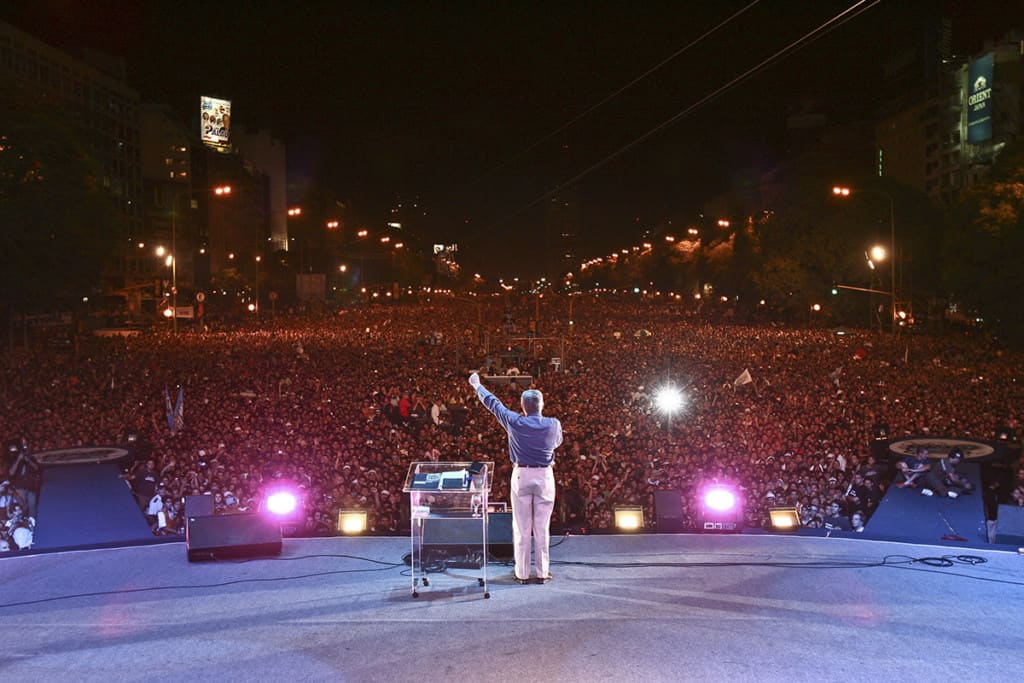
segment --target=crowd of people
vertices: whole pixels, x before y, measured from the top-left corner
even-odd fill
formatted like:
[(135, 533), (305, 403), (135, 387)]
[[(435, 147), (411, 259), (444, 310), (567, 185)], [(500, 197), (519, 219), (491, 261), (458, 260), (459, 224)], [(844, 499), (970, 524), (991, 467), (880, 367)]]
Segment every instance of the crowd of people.
[[(875, 425), (887, 424), (892, 436), (932, 434), (991, 439), (999, 426), (1016, 429), (1022, 404), (1021, 357), (976, 336), (897, 336), (872, 332), (709, 321), (674, 303), (634, 296), (589, 294), (572, 297), (418, 298), (318, 315), (283, 315), (243, 329), (151, 333), (133, 337), (83, 338), (69, 348), (14, 348), (0, 363), (0, 438), (22, 440), (32, 452), (83, 445), (128, 445), (137, 458), (124, 476), (157, 535), (182, 532), (185, 496), (211, 494), (218, 513), (257, 510), (268, 487), (287, 482), (301, 492), (304, 516), (296, 533), (315, 535), (335, 533), (338, 510), (366, 509), (374, 533), (407, 533), (409, 525), (408, 497), (401, 492), (410, 463), (424, 460), (493, 461), (496, 468), (490, 500), (507, 501), (510, 467), (506, 434), (475, 400), (465, 377), (478, 369), (505, 405), (518, 406), (520, 392), (532, 387), (543, 390), (547, 412), (564, 424), (564, 442), (556, 455), (557, 503), (554, 528), (595, 531), (610, 528), (617, 505), (642, 505), (648, 522), (655, 520), (655, 491), (679, 491), (684, 526), (697, 524), (699, 512), (694, 493), (706, 481), (732, 482), (743, 490), (746, 526), (767, 528), (769, 507), (800, 506), (804, 525), (862, 529), (896, 473), (893, 464), (870, 453)], [(666, 384), (678, 388), (685, 403), (672, 415), (658, 411), (654, 394)], [(10, 520), (14, 502), (0, 514)]]

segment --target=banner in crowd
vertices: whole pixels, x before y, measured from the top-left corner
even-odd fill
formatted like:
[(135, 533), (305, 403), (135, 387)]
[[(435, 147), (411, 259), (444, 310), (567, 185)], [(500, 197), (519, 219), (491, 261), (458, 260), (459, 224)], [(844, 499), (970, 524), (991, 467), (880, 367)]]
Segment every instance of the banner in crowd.
[(165, 412), (168, 423), (169, 429), (172, 435), (182, 428), (184, 423), (183, 412), (183, 388), (179, 387), (178, 397), (175, 405), (172, 407), (169, 389), (165, 386)]

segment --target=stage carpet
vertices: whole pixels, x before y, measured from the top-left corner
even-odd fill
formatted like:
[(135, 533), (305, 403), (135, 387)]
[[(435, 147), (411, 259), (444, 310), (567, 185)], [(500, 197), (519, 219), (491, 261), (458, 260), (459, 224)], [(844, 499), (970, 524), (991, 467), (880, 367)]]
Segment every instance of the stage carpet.
[(555, 540), (552, 584), (518, 586), (508, 566), (490, 565), (490, 599), (485, 599), (475, 569), (453, 569), (433, 574), (415, 599), (403, 557), (410, 545), (406, 537), (286, 539), (279, 559), (187, 563), (184, 543), (20, 555), (0, 559), (0, 619), (5, 637), (0, 653), (0, 670), (5, 680), (32, 681), (503, 681), (1019, 681), (1024, 637), (1024, 556), (999, 547), (963, 549), (852, 538), (763, 535), (663, 535), (572, 536)]

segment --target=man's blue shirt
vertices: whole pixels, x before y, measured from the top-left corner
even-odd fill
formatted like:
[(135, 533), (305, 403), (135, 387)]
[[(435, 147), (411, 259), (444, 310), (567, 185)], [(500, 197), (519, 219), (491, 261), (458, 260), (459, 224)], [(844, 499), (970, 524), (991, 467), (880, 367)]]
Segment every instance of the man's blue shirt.
[(557, 418), (545, 417), (539, 414), (523, 415), (509, 409), (485, 387), (481, 385), (476, 390), (478, 397), (483, 404), (498, 420), (508, 433), (510, 456), (513, 463), (524, 465), (541, 466), (552, 465), (554, 460), (554, 450), (561, 444), (563, 439), (561, 423)]

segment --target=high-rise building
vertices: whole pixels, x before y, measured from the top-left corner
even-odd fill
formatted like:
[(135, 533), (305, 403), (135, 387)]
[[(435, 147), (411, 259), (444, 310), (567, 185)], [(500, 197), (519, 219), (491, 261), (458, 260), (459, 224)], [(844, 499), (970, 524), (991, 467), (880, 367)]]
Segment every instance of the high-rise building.
[(269, 131), (263, 130), (253, 133), (242, 131), (236, 127), (234, 134), (234, 145), (243, 156), (251, 172), (265, 175), (268, 186), (267, 204), (268, 202), (269, 233), (266, 237), (268, 253), (279, 250), (288, 250), (287, 199), (287, 152), (285, 144), (271, 135)]
[(193, 255), (197, 236), (191, 220), (190, 199), (192, 183), (191, 152), (196, 136), (189, 134), (189, 129), (175, 118), (167, 105), (143, 104), (140, 108), (140, 136), (144, 197), (144, 222), (136, 247), (136, 273), (143, 277), (160, 274), (161, 263), (154, 258), (155, 250), (160, 247), (174, 250), (178, 262), (176, 276), (180, 286), (190, 286), (194, 279)]
[(142, 225), (142, 180), (139, 123), (139, 93), (127, 85), (124, 61), (90, 51), (77, 58), (48, 44), (0, 20), (0, 69), (16, 86), (30, 89), (36, 97), (59, 108), (87, 146), (99, 169), (98, 183), (108, 191), (122, 221), (110, 229), (118, 231), (119, 259), (110, 265), (109, 275), (122, 282), (133, 267), (133, 245), (137, 244)]
[(959, 192), (987, 179), (992, 166), (1004, 148), (1024, 135), (1024, 32), (1014, 31), (989, 44), (979, 53), (951, 64), (947, 101), (951, 115), (948, 119), (943, 134), (941, 199), (948, 202)]
[(942, 21), (942, 30), (932, 34), (944, 37), (922, 42), (916, 50), (902, 53), (889, 62), (886, 70), (883, 103), (876, 127), (877, 154), (876, 173), (920, 190), (938, 203), (948, 205), (955, 202), (960, 193), (986, 178), (992, 165), (1004, 147), (1024, 134), (1024, 114), (1022, 90), (1024, 83), (1024, 41), (1019, 31), (1012, 31), (1000, 39), (988, 42), (981, 51), (969, 56), (951, 54), (949, 47), (950, 22)]

